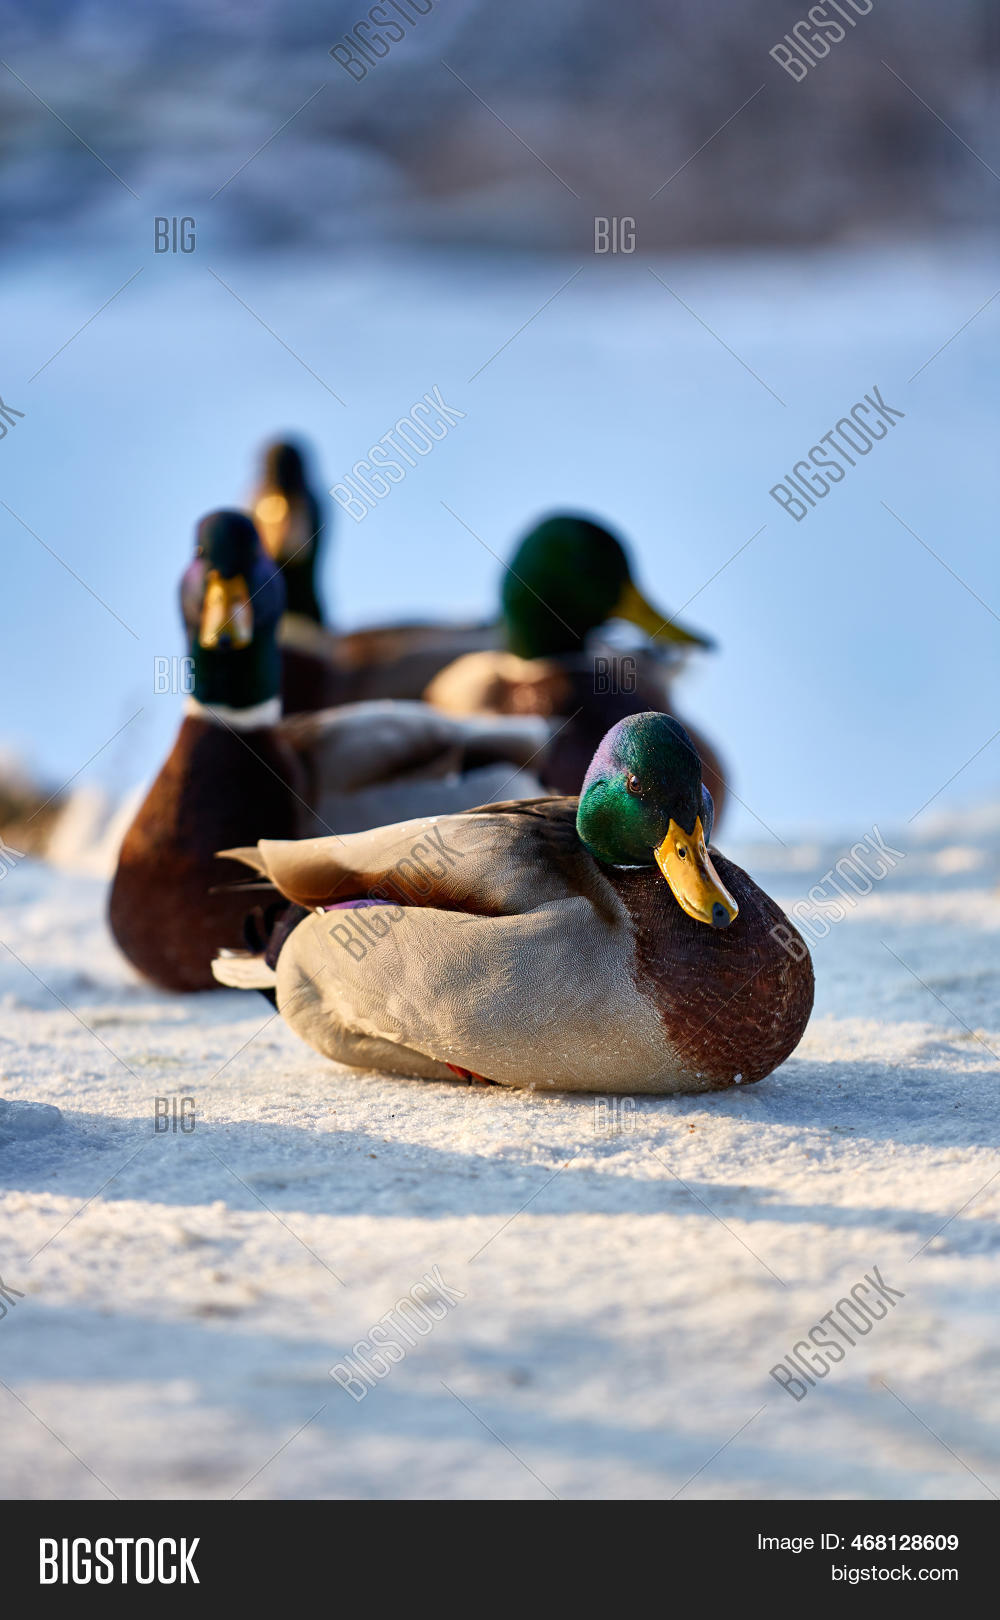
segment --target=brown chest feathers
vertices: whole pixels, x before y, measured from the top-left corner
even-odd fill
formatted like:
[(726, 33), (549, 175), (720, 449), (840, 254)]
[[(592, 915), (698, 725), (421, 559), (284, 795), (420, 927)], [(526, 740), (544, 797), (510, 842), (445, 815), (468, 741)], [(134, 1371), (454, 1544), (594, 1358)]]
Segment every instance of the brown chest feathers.
[[(632, 916), (635, 933), (636, 979), (640, 993), (657, 1004), (669, 1043), (686, 1071), (701, 1076), (707, 1087), (754, 1082), (767, 1076), (791, 1054), (804, 1033), (813, 1006), (814, 976), (808, 950), (783, 912), (740, 868), (713, 850), (712, 858), (721, 879), (738, 903), (739, 915), (729, 927), (715, 930), (686, 916), (657, 872), (608, 869), (606, 873)], [(791, 938), (790, 951), (779, 942)]]
[(209, 893), (216, 886), (247, 881), (245, 867), (215, 859), (215, 850), (256, 841), (259, 837), (294, 838), (300, 834), (300, 767), (291, 750), (267, 728), (238, 734), (221, 725), (191, 716), (184, 719), (176, 742), (124, 839), (109, 902), (109, 922), (118, 946), (139, 972), (165, 989), (186, 990), (215, 987), (210, 964), (219, 949), (243, 946), (243, 919), (253, 903), (245, 891)]

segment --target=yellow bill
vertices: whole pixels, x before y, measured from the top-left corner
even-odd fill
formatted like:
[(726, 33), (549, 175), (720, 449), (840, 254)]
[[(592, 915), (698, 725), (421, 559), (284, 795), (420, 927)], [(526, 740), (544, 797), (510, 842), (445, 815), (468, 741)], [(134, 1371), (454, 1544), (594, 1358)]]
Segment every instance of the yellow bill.
[(274, 561), (280, 562), (284, 560), (289, 549), (289, 505), (287, 499), (278, 492), (269, 492), (259, 498), (254, 508), (253, 516), (265, 548)]
[(630, 579), (624, 586), (612, 616), (634, 624), (652, 639), (658, 639), (686, 645), (695, 645), (709, 649), (715, 645), (711, 639), (685, 628), (652, 606)]
[(246, 582), (241, 574), (225, 579), (215, 570), (208, 574), (199, 629), (199, 643), (202, 648), (214, 650), (225, 637), (233, 649), (241, 649), (250, 644), (253, 636), (253, 611)]
[(671, 819), (666, 836), (654, 852), (657, 864), (681, 908), (693, 919), (715, 927), (727, 927), (738, 915), (738, 906), (719, 878), (706, 849), (701, 819), (697, 818), (692, 834), (687, 834)]

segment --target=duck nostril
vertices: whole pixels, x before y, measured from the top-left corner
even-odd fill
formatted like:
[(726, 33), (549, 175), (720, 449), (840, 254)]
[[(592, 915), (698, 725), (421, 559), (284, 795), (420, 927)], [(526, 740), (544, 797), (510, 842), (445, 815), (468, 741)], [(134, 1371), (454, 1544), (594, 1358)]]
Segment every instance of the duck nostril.
[(713, 905), (712, 914), (712, 926), (715, 928), (723, 928), (729, 926), (731, 919), (728, 912), (721, 902), (716, 901)]

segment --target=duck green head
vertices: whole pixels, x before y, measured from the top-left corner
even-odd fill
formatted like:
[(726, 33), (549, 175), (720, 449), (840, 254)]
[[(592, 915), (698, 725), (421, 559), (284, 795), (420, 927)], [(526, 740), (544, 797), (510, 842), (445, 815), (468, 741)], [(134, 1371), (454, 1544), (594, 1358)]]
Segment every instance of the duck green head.
[(577, 817), (577, 832), (591, 855), (608, 866), (657, 866), (682, 909), (693, 919), (717, 928), (728, 926), (738, 915), (737, 904), (720, 879), (707, 851), (715, 815), (711, 796), (703, 784), (700, 758), (682, 724), (664, 713), (646, 712), (621, 719), (602, 739), (582, 784)]
[(249, 710), (276, 697), (280, 689), (281, 664), (276, 641), (277, 624), (285, 604), (285, 587), (279, 570), (265, 553), (253, 523), (241, 512), (222, 510), (208, 514), (197, 526), (195, 556), (182, 579), (181, 602), (194, 669), (194, 697), (202, 704)]
[(627, 619), (655, 640), (708, 647), (712, 642), (674, 622), (647, 602), (632, 578), (628, 556), (620, 540), (604, 526), (585, 517), (559, 513), (538, 524), (520, 542), (505, 573), (502, 588), (502, 607), (510, 650), (523, 658), (554, 656), (581, 651), (586, 635), (612, 618)]

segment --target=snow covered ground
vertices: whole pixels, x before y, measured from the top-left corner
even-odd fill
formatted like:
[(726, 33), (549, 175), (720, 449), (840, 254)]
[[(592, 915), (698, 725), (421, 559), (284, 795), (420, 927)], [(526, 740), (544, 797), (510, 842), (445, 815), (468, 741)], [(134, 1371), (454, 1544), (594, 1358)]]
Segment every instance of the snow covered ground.
[[(1000, 1493), (1000, 1390), (995, 1313), (1000, 1274), (1000, 959), (1000, 809), (919, 819), (920, 834), (882, 832), (906, 857), (816, 945), (817, 1011), (800, 1049), (778, 1073), (756, 1086), (706, 1098), (644, 1099), (614, 1115), (598, 1100), (374, 1078), (327, 1064), (299, 1042), (254, 994), (166, 997), (136, 981), (103, 927), (103, 880), (21, 860), (2, 880), (0, 1096), (58, 1105), (62, 1121), (31, 1136), (17, 1110), (0, 1113), (0, 1414), (0, 1491), (9, 1496), (712, 1497), (978, 1497)], [(798, 1402), (768, 1373), (873, 1267), (903, 1298)], [(357, 1402), (328, 1373), (435, 1266), (451, 1293), (451, 1309)], [(795, 905), (868, 828), (838, 843), (730, 849), (785, 906)], [(195, 1130), (154, 1134), (154, 1098), (195, 1098)]]

